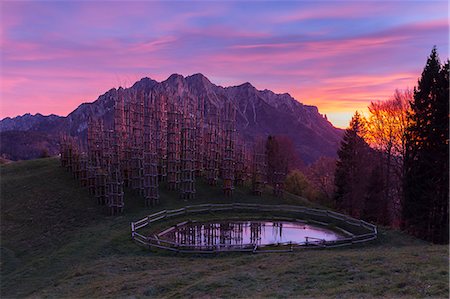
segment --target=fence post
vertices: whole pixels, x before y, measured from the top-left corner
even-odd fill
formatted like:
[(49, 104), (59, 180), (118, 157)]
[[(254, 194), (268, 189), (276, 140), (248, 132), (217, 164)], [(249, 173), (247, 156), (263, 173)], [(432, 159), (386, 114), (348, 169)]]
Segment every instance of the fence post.
[[(205, 207), (209, 212), (216, 207), (226, 210), (230, 208), (234, 211), (244, 210), (257, 211), (290, 212), (291, 209), (284, 205), (278, 205), (272, 206), (260, 204), (248, 204), (232, 203), (230, 204), (213, 204), (188, 206), (178, 210), (166, 210), (155, 213), (135, 222), (130, 222), (132, 240), (137, 242), (146, 244), (150, 248), (156, 245), (155, 241), (161, 244), (156, 236), (154, 240), (149, 237), (143, 236), (136, 232), (141, 227), (149, 225), (150, 218), (154, 218), (152, 221), (170, 217), (173, 211), (178, 211), (186, 215), (193, 212), (188, 209), (203, 208), (199, 210), (203, 212)], [(305, 219), (304, 223), (309, 223), (308, 211), (317, 216), (318, 211), (321, 213), (319, 215), (339, 220), (340, 221), (334, 221), (338, 227), (345, 223), (355, 227), (371, 228), (372, 232), (369, 236), (360, 234), (357, 236), (353, 235), (349, 238), (345, 238), (345, 244), (336, 245), (337, 242), (327, 241), (311, 237), (305, 237), (304, 246), (309, 246), (336, 247), (346, 245), (355, 244), (369, 240), (376, 239), (378, 234), (377, 227), (360, 219), (356, 219), (346, 215), (327, 210), (321, 210), (305, 208), (300, 209), (292, 208), (292, 210), (300, 214)], [(174, 248), (176, 252), (184, 252), (185, 248), (177, 243)], [(289, 241), (288, 246), (292, 252), (296, 247)], [(258, 245), (254, 244), (253, 252), (256, 253), (258, 249)], [(142, 237), (146, 238), (142, 241)], [(343, 218), (336, 218), (338, 216)], [(341, 228), (342, 231), (347, 232)], [(297, 245), (302, 245), (301, 243)]]

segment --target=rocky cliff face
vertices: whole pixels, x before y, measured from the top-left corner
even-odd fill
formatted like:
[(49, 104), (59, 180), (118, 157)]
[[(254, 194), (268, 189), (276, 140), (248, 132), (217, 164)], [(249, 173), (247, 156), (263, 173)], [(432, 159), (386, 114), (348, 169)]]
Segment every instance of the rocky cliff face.
[[(336, 128), (318, 112), (317, 107), (304, 105), (297, 101), (288, 94), (276, 94), (269, 90), (258, 90), (249, 83), (245, 83), (239, 86), (223, 87), (212, 84), (204, 75), (198, 74), (186, 77), (174, 73), (166, 80), (160, 83), (148, 78), (144, 78), (134, 84), (128, 91), (138, 91), (143, 90), (182, 101), (187, 98), (202, 98), (205, 102), (205, 108), (208, 112), (211, 107), (222, 107), (226, 100), (233, 101), (237, 109), (237, 129), (247, 139), (253, 139), (260, 136), (277, 135), (287, 135), (293, 140), (301, 158), (307, 163), (313, 162), (321, 156), (335, 156), (338, 145), (343, 131)], [(14, 143), (13, 132), (40, 132), (40, 134), (33, 134), (35, 143), (56, 147), (48, 140), (58, 140), (60, 133), (68, 133), (75, 136), (85, 137), (89, 116), (101, 117), (108, 123), (112, 118), (114, 103), (117, 93), (117, 89), (111, 89), (93, 102), (82, 104), (66, 117), (34, 115), (27, 114), (23, 116), (14, 118), (7, 118), (0, 121), (0, 138), (8, 132), (7, 143)], [(0, 146), (0, 154), (12, 159), (11, 153), (5, 152), (5, 146)], [(48, 148), (48, 153), (54, 153), (57, 148)], [(14, 146), (8, 145), (8, 148), (20, 148), (20, 145)], [(28, 156), (18, 157), (14, 159), (33, 158)], [(22, 148), (19, 152), (26, 152)]]
[(20, 131), (39, 130), (41, 124), (49, 124), (58, 123), (62, 118), (62, 117), (55, 115), (44, 116), (40, 114), (30, 115), (32, 114), (28, 113), (21, 116), (18, 116), (14, 118), (7, 117), (0, 121), (0, 132), (11, 131)]

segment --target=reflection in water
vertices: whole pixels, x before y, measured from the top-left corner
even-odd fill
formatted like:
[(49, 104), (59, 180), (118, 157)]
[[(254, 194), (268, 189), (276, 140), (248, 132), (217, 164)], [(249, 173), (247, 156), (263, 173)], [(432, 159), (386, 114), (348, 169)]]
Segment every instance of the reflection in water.
[(208, 248), (219, 247), (244, 247), (257, 245), (262, 246), (271, 244), (286, 243), (303, 244), (309, 237), (309, 241), (317, 241), (317, 239), (331, 241), (343, 238), (343, 236), (324, 228), (304, 224), (299, 222), (276, 221), (223, 221), (214, 223), (200, 222), (191, 222), (168, 229), (158, 235), (159, 238), (174, 242), (180, 244), (188, 245), (194, 247), (204, 247)]

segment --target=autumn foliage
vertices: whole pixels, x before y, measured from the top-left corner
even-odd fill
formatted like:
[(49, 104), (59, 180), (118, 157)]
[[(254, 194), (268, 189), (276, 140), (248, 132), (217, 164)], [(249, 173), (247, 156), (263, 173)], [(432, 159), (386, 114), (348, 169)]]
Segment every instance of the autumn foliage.
[(437, 243), (449, 243), (449, 213), (448, 208), (449, 188), (449, 139), (448, 134), (449, 112), (449, 62), (441, 66), (435, 47), (428, 60), (417, 87), (412, 91), (408, 89), (403, 91), (396, 90), (392, 97), (384, 101), (374, 101), (368, 106), (369, 114), (366, 118), (356, 112), (345, 133), (339, 150), (335, 174), (335, 188), (334, 199), (337, 207), (353, 216), (359, 217), (382, 224), (402, 228), (419, 237)]

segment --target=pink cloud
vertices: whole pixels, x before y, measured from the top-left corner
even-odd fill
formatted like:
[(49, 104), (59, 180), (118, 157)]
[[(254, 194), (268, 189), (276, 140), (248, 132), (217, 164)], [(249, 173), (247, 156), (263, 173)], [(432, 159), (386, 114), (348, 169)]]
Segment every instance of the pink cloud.
[(294, 22), (318, 19), (337, 18), (345, 19), (358, 17), (365, 13), (368, 9), (372, 11), (370, 12), (382, 11), (380, 3), (353, 3), (349, 5), (344, 2), (337, 7), (330, 8), (330, 6), (325, 3), (321, 4), (318, 8), (309, 10), (299, 9), (289, 13), (278, 16), (272, 17), (274, 22), (279, 23)]
[[(394, 89), (414, 86), (432, 45), (448, 37), (448, 19), (412, 17), (396, 24), (368, 30), (349, 31), (336, 34), (331, 26), (320, 26), (312, 30), (296, 27), (296, 21), (339, 19), (387, 14), (394, 15), (403, 6), (397, 3), (344, 3), (331, 9), (323, 9), (323, 4), (310, 4), (314, 9), (288, 9), (279, 14), (256, 3), (251, 15), (245, 12), (238, 3), (219, 3), (213, 5), (205, 2), (190, 4), (181, 3), (173, 9), (164, 3), (143, 1), (130, 3), (108, 2), (54, 3), (47, 5), (40, 3), (8, 3), (2, 14), (1, 38), (2, 86), (0, 94), (4, 104), (0, 112), (1, 117), (33, 112), (67, 114), (83, 101), (91, 101), (111, 87), (129, 86), (146, 75), (161, 82), (174, 72), (186, 75), (199, 72), (209, 76), (213, 83), (226, 86), (248, 81), (260, 89), (268, 88), (281, 93), (288, 92), (304, 103), (318, 105), (320, 110), (328, 114), (334, 112), (337, 119), (353, 113), (355, 108), (362, 109), (373, 99), (381, 99), (390, 95)], [(408, 5), (403, 9), (413, 11), (414, 5)], [(444, 54), (449, 43), (443, 43)], [(437, 10), (427, 6), (426, 12)]]

